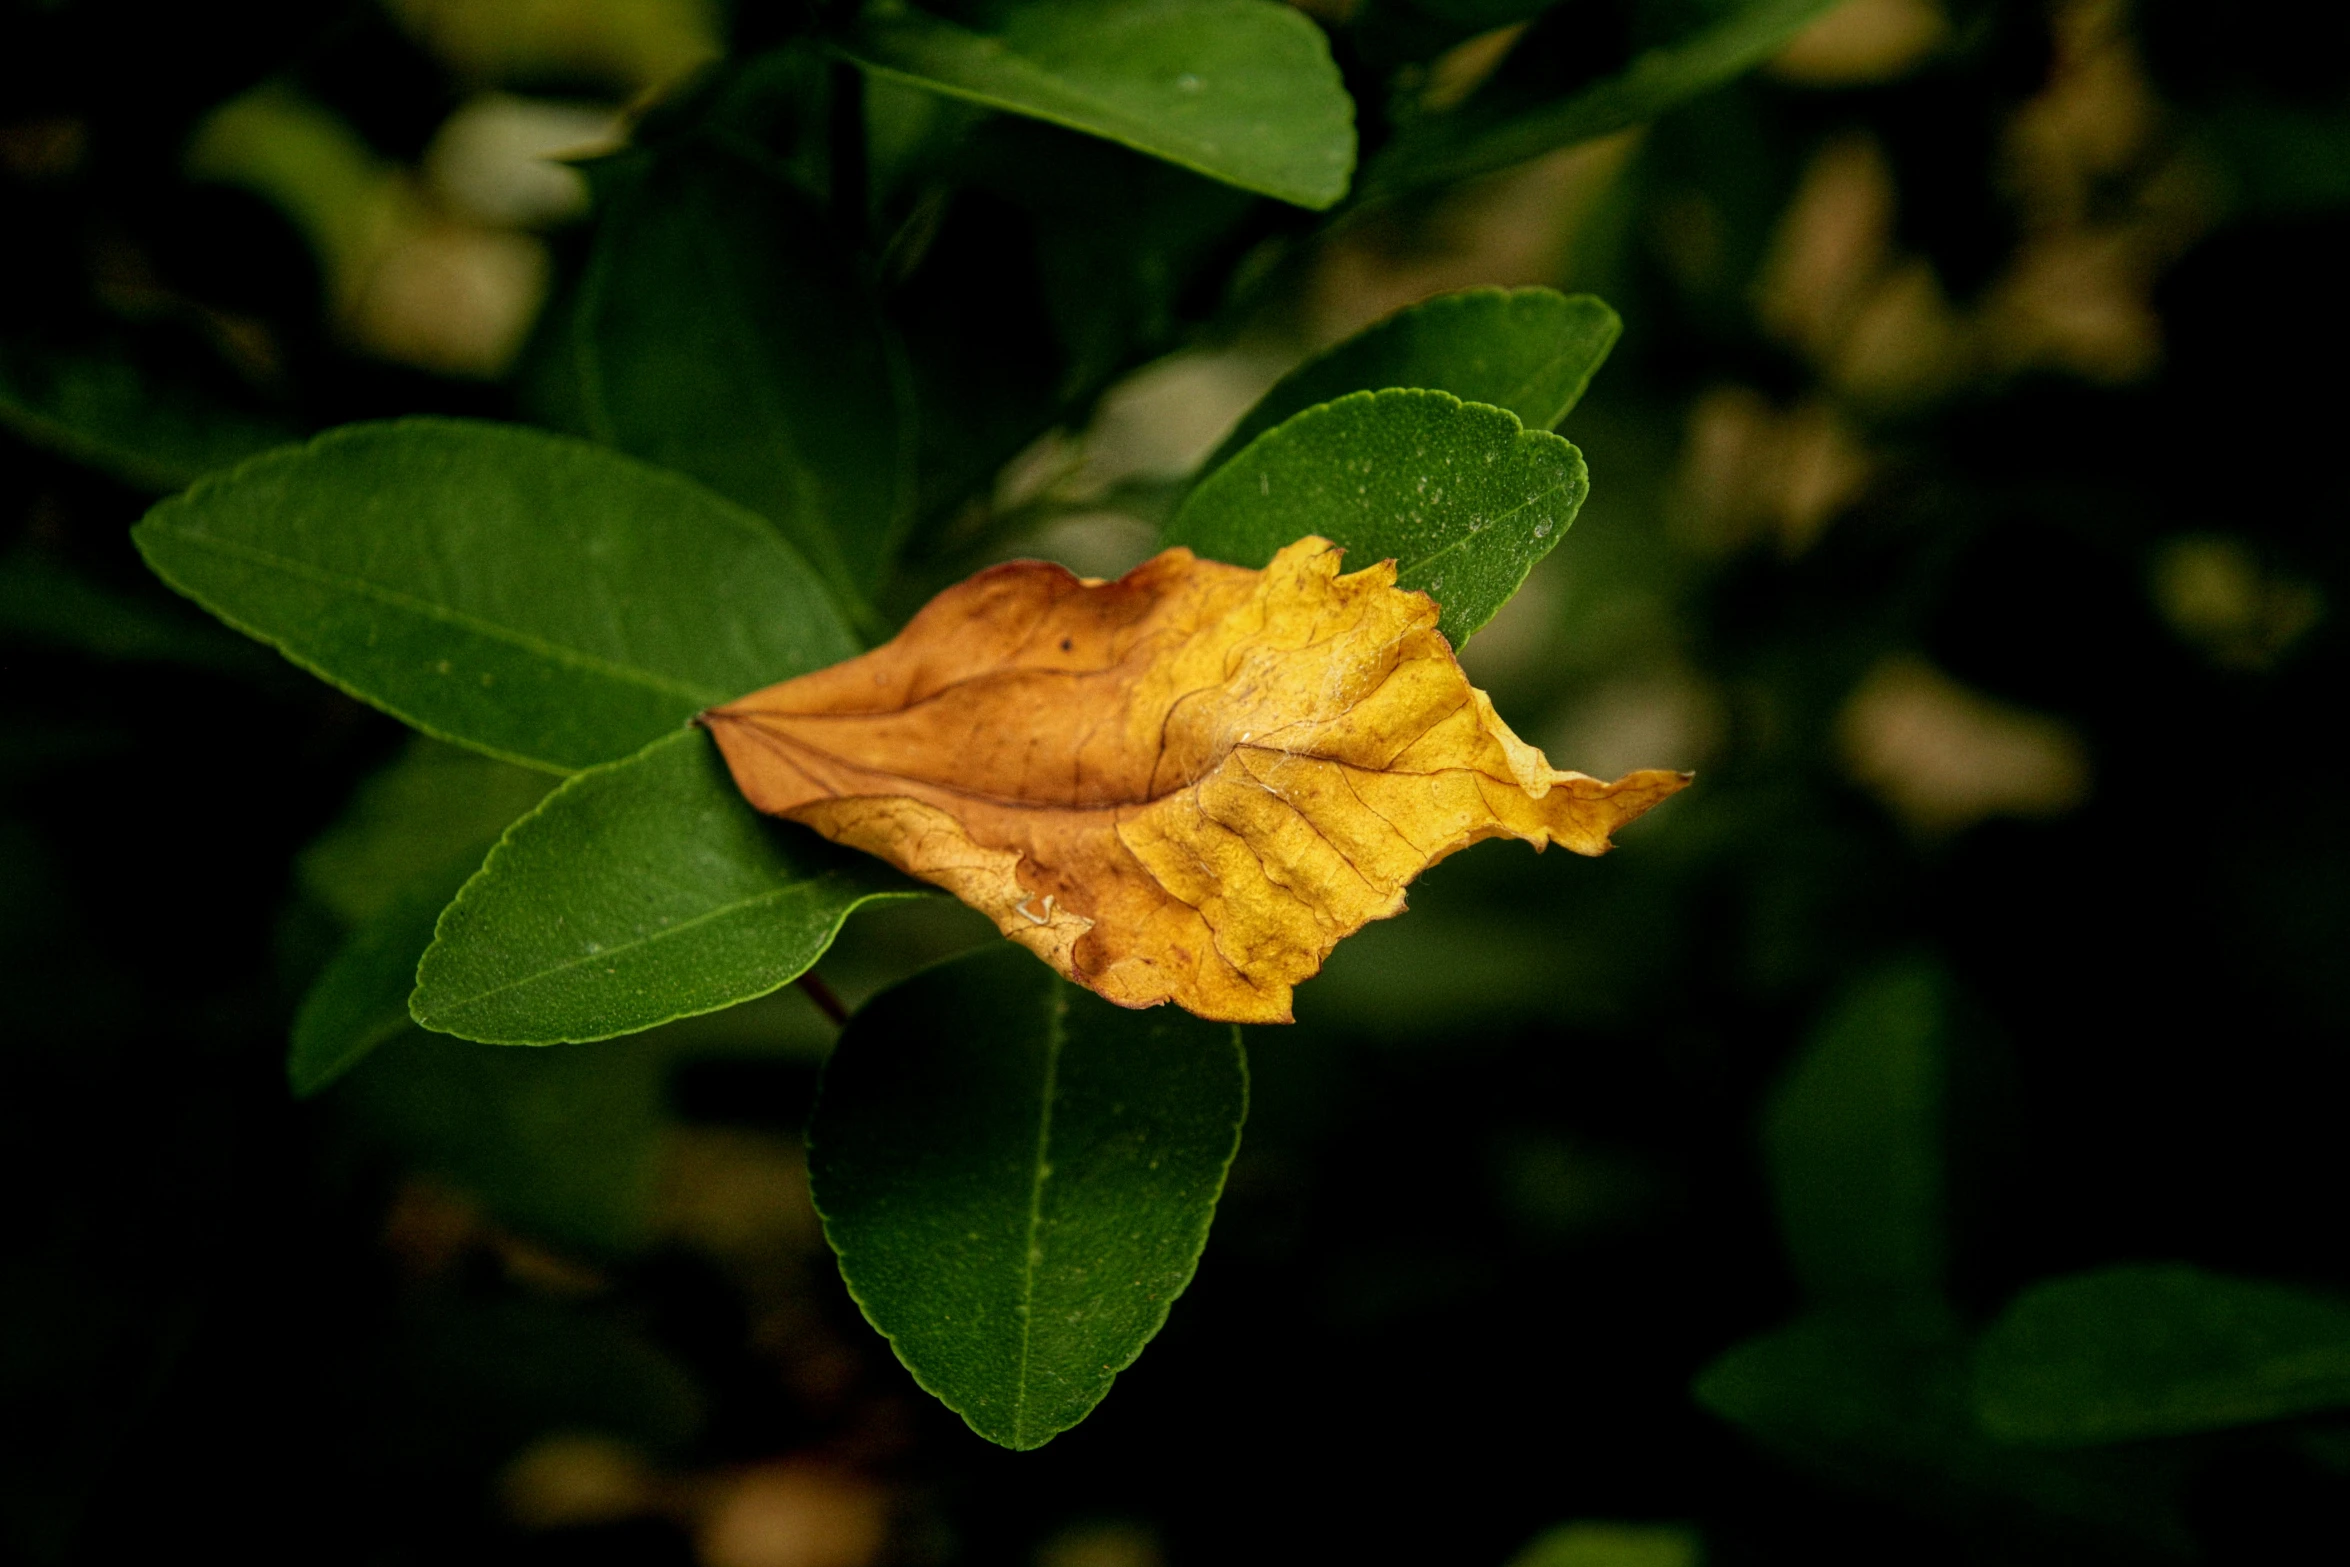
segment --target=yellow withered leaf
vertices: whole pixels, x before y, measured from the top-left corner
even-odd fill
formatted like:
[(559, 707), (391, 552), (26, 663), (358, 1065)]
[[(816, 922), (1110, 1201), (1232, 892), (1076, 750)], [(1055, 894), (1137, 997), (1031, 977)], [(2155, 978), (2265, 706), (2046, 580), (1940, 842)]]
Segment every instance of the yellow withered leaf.
[(1642, 770), (1610, 783), (1552, 767), (1504, 725), (1455, 660), (1427, 595), (1396, 590), (1392, 561), (1340, 576), (1338, 548), (1309, 536), (1257, 571), (1218, 564), (1172, 548), (1114, 582), (1083, 581), (1057, 566), (1026, 561), (989, 569), (937, 596), (891, 643), (831, 668), (772, 686), (702, 715), (748, 800), (953, 892), (1068, 977), (1125, 1006), (1174, 1002), (1208, 1019), (1289, 1021), (1292, 987), (1313, 974), (1340, 938), (1404, 908), (1403, 888), (1428, 865), (1483, 838), (1502, 836), (1600, 854), (1614, 830), (1686, 784), (1686, 774)]

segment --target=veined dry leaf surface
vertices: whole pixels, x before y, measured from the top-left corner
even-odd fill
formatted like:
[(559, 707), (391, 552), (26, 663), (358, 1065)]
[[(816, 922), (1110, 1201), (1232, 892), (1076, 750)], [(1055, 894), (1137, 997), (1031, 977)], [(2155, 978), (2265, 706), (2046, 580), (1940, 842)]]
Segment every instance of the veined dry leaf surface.
[(1068, 978), (1133, 1008), (1172, 1001), (1207, 1019), (1288, 1022), (1292, 993), (1346, 934), (1404, 909), (1404, 886), (1430, 864), (1489, 836), (1602, 853), (1614, 831), (1687, 783), (1686, 774), (1650, 769), (1610, 782), (1552, 769), (1541, 752), (1518, 739), (1459, 668), (1427, 595), (1397, 590), (1392, 561), (1341, 576), (1338, 547), (1313, 536), (1286, 547), (1264, 570), (1231, 567), (1172, 548), (1114, 582), (1089, 581), (1040, 561), (995, 566), (940, 594), (890, 643), (836, 666), (764, 689), (703, 715), (749, 801), (950, 890)]

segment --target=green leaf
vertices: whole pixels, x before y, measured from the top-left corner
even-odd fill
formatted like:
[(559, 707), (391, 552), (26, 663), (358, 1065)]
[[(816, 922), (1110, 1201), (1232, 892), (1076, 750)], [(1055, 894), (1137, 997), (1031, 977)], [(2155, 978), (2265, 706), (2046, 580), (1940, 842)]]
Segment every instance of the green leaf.
[(350, 936), (313, 983), (296, 1014), (291, 1031), (287, 1070), (291, 1091), (300, 1099), (314, 1096), (347, 1073), (379, 1045), (413, 1026), (408, 1006), (420, 957), (431, 943), (440, 913), (474, 868), (473, 862), (459, 862), (453, 871), (400, 894), (382, 914)]
[(20, 545), (0, 558), (0, 636), (75, 651), (102, 661), (172, 664), (226, 674), (283, 676), (283, 670), (261, 650), (169, 599), (153, 602), (105, 587), (31, 545)]
[(1763, 1140), (1785, 1240), (1796, 1274), (1816, 1299), (1937, 1291), (1946, 1263), (1944, 1128), (1947, 1075), (1947, 983), (1938, 970), (1919, 962), (1882, 968), (1855, 985), (1827, 1014), (1765, 1108)]
[(1801, 29), (1844, 0), (1749, 0), (1718, 19), (1671, 43), (1639, 54), (1624, 71), (1563, 97), (1532, 105), (1484, 104), (1483, 95), (1460, 111), (1422, 121), (1397, 136), (1365, 172), (1363, 196), (1388, 196), (1489, 172), (1637, 125), (1681, 103), (1730, 82), (1764, 62)]
[(827, 1066), (809, 1134), (812, 1191), (850, 1291), (917, 1380), (987, 1439), (1015, 1449), (1034, 1449), (1083, 1419), (1156, 1333), (1195, 1270), (1246, 1111), (1247, 1075), (1237, 1031), (1171, 1009), (1126, 1012), (1066, 982), (1008, 943), (932, 969), (879, 996), (855, 1017)]
[(2098, 1444), (2221, 1429), (2350, 1405), (2350, 1304), (2269, 1281), (2212, 1274), (2183, 1264), (2119, 1267), (2042, 1282), (2022, 1292), (1984, 1335), (1975, 1362), (1974, 1398), (1984, 1429), (2005, 1440), (2059, 1446)]
[(409, 1303), (384, 1350), (385, 1395), (369, 1405), (374, 1433), (405, 1473), (455, 1471), (469, 1476), (493, 1472), (536, 1437), (593, 1433), (682, 1459), (706, 1419), (708, 1400), (693, 1371), (661, 1346), (647, 1323), (635, 1322), (598, 1301), (562, 1301), (446, 1291)]
[(573, 777), (509, 830), (445, 913), (418, 970), (411, 1015), (427, 1028), (493, 1044), (546, 1044), (611, 1038), (763, 996), (799, 977), (822, 955), (849, 914), (868, 901), (918, 895), (919, 889), (877, 860), (832, 846), (803, 828), (762, 818), (743, 800), (705, 734), (692, 730), (659, 740), (637, 756)]
[(1165, 541), (1232, 564), (1262, 568), (1283, 545), (1316, 533), (1350, 550), (1358, 567), (1389, 557), (1398, 561), (1400, 587), (1425, 591), (1443, 608), (1440, 628), (1456, 648), (1496, 613), (1571, 525), (1589, 489), (1584, 461), (1576, 447), (1545, 431), (1524, 430), (1516, 414), (1437, 391), (1391, 390), (1356, 394), (1307, 410), (1260, 436), (1193, 491), (1168, 527)]
[(962, 141), (954, 167), (971, 186), (1002, 198), (1030, 216), (1041, 300), (1068, 355), (1058, 389), (1064, 397), (1083, 400), (1136, 358), (1172, 346), (1185, 320), (1182, 302), (1228, 237), (1256, 205), (1247, 193), (1116, 145), (1034, 121), (995, 116)]
[(1320, 28), (1296, 10), (1267, 0), (1012, 0), (991, 32), (974, 31), (901, 4), (872, 4), (842, 50), (861, 67), (939, 92), (1109, 139), (1234, 185), (1315, 209), (1327, 208), (1344, 195), (1355, 158), (1353, 108)]
[(2190, 1547), (2175, 1492), (2177, 1468), (2170, 1454), (2043, 1454), (1993, 1443), (1975, 1425), (1966, 1394), (1966, 1341), (1945, 1309), (1931, 1303), (1913, 1303), (1820, 1311), (1735, 1347), (1702, 1372), (1692, 1388), (1697, 1402), (1788, 1459), (1843, 1483), (1918, 1505), (1976, 1528), (2003, 1513), (2043, 1529), (2051, 1522), (2069, 1523), (2176, 1556)]
[(566, 772), (629, 754), (716, 701), (847, 658), (857, 647), (810, 568), (763, 521), (686, 479), (588, 444), (514, 426), (439, 418), (344, 426), (304, 446), (276, 450), (155, 507), (133, 532), (150, 566), (173, 587), (316, 674), (426, 732), (513, 761)]
[(417, 884), (444, 880), (451, 865), (465, 864), (441, 900), (444, 904), (507, 827), (538, 804), (556, 784), (548, 775), (415, 736), (396, 759), (361, 783), (341, 816), (305, 848), (295, 864), (300, 885), (348, 927), (374, 922)]
[(1551, 8), (1559, 0), (1408, 0), (1412, 8), (1467, 33), (1480, 33), (1530, 19)]
[(307, 848), (296, 865), (304, 889), (353, 930), (309, 990), (294, 1020), (287, 1066), (290, 1085), (298, 1097), (311, 1097), (341, 1077), (378, 1045), (412, 1026), (408, 1005), (419, 959), (432, 940), (437, 919), (507, 826), (542, 800), (553, 784), (546, 775), (416, 737), (398, 759), (365, 781), (340, 819)]
[(1357, 392), (1401, 387), (1431, 389), (1509, 410), (1529, 429), (1554, 430), (1580, 398), (1622, 331), (1620, 317), (1595, 295), (1565, 296), (1546, 288), (1476, 288), (1431, 299), (1392, 315), (1294, 369), (1261, 398), (1201, 469), (1210, 474), (1261, 434), (1309, 408)]
[(675, 1052), (664, 1038), (629, 1039), (558, 1051), (499, 1051), (409, 1028), (386, 1040), (352, 1071), (338, 1097), (346, 1098), (362, 1123), (418, 1167), (437, 1173), (475, 1196), (503, 1223), (548, 1241), (607, 1254), (622, 1254), (645, 1244), (651, 1234), (662, 1138), (668, 1119), (665, 1091)]
[(906, 380), (877, 309), (818, 207), (783, 179), (703, 137), (652, 154), (634, 179), (613, 173), (599, 184), (611, 194), (551, 372), (567, 384), (536, 387), (545, 408), (564, 428), (690, 476), (770, 519), (850, 604), (859, 606), (890, 565), (912, 505), (912, 414)]
[(164, 493), (299, 436), (291, 421), (242, 407), (217, 367), (184, 366), (120, 339), (70, 352), (23, 343), (0, 343), (0, 425), (32, 443), (109, 474), (135, 488)]
[(1704, 1555), (1700, 1535), (1689, 1526), (1580, 1522), (1558, 1526), (1545, 1532), (1511, 1560), (1509, 1567), (1700, 1567)]

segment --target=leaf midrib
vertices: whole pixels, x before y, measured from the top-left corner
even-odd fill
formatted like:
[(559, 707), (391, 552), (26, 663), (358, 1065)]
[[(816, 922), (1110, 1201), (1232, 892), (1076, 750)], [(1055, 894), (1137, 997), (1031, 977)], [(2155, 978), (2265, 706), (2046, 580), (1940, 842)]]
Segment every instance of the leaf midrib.
[(513, 990), (546, 981), (579, 968), (625, 956), (693, 930), (712, 921), (756, 908), (765, 903), (803, 893), (818, 886), (825, 878), (817, 877), (725, 904), (643, 936), (537, 970), (520, 978), (509, 980), (432, 1011), (434, 1018), (453, 1019), (461, 1012)]
[(1484, 527), (1455, 539), (1429, 554), (1408, 564), (1398, 563), (1398, 579), (1406, 572), (1419, 573), (1432, 563), (1467, 547), (1485, 532), (1500, 526), (1539, 503), (1570, 488), (1570, 482), (1562, 481), (1540, 491), (1491, 519)]
[(1067, 995), (1064, 987), (1056, 982), (1049, 986), (1045, 1062), (1036, 1145), (1033, 1160), (1018, 1309), (1021, 1331), (1011, 1424), (1015, 1446), (1026, 1440), (1025, 1415), (1029, 1396), (1031, 1356), (1044, 1191), (1051, 1175), (1050, 1144), (1059, 1065), (1066, 1038)]
[[(168, 536), (185, 545), (267, 567), (294, 578), (396, 608), (509, 645), (555, 663), (703, 705), (726, 700), (726, 693), (670, 680), (643, 669), (611, 661), (357, 577), (347, 577), (303, 561), (236, 540), (192, 530), (171, 529)], [(286, 638), (270, 632), (267, 639), (282, 645)]]

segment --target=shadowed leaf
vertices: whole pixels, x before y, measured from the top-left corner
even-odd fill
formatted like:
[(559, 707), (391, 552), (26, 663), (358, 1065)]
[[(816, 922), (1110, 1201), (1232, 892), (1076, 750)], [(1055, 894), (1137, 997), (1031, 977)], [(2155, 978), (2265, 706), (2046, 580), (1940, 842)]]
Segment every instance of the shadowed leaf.
[(451, 871), (401, 893), (388, 909), (348, 938), (306, 993), (291, 1029), (287, 1067), (289, 1085), (297, 1098), (311, 1098), (342, 1077), (382, 1043), (413, 1026), (408, 1005), (419, 958), (431, 943), (439, 914), (473, 869), (473, 862), (460, 862)]
[(567, 340), (551, 371), (570, 384), (539, 390), (574, 432), (687, 474), (770, 519), (851, 603), (860, 603), (886, 571), (911, 504), (910, 419), (883, 324), (819, 209), (780, 178), (716, 147), (696, 144), (651, 155), (636, 177), (608, 176), (612, 198), (565, 326)]
[(1528, 430), (1554, 430), (1580, 398), (1622, 331), (1620, 317), (1593, 295), (1565, 296), (1547, 288), (1479, 288), (1446, 295), (1404, 309), (1292, 370), (1256, 403), (1200, 471), (1211, 474), (1263, 432), (1314, 406), (1362, 391), (1415, 387), (1446, 392), (1466, 402), (1488, 404), (1514, 413)]
[(2121, 1267), (2042, 1282), (2021, 1294), (1984, 1335), (1976, 1359), (1974, 1397), (1984, 1428), (2005, 1440), (2059, 1446), (2122, 1442), (2265, 1422), (2350, 1405), (2350, 1304), (2271, 1281), (2223, 1276), (2182, 1265)]
[(1931, 1294), (1941, 1288), (1946, 1253), (1944, 1140), (1947, 985), (1937, 970), (1907, 963), (1871, 975), (1838, 1000), (1766, 1107), (1763, 1138), (1789, 1257), (1806, 1288), (1821, 1301), (1868, 1295)]
[(436, 920), (506, 827), (537, 804), (554, 784), (547, 774), (507, 764), (417, 736), (398, 759), (364, 782), (342, 817), (303, 852), (296, 869), (305, 889), (350, 929), (341, 947), (313, 982), (293, 1021), (287, 1067), (290, 1086), (298, 1098), (315, 1095), (345, 1074), (377, 1046), (412, 1026), (408, 1003), (419, 959), (433, 939)]
[(1486, 102), (1487, 94), (1451, 114), (1431, 117), (1398, 136), (1364, 172), (1364, 196), (1390, 195), (1486, 173), (1637, 125), (1683, 102), (1720, 87), (1760, 65), (1806, 25), (1845, 0), (1750, 0), (1678, 40), (1639, 54), (1624, 71), (1566, 96), (1522, 105)]
[(2192, 1554), (2176, 1491), (2180, 1467), (2169, 1454), (2042, 1454), (2006, 1446), (1985, 1437), (1972, 1418), (1966, 1395), (1966, 1343), (1947, 1310), (1935, 1303), (1914, 1302), (1819, 1311), (1732, 1348), (1698, 1376), (1692, 1391), (1700, 1404), (1796, 1464), (1870, 1491), (1887, 1492), (1975, 1528), (2001, 1517), (2046, 1528), (2051, 1522), (2173, 1556)]
[(199, 477), (300, 437), (293, 421), (241, 406), (227, 377), (216, 368), (171, 365), (119, 341), (75, 351), (58, 351), (27, 343), (0, 343), (0, 428), (151, 493), (174, 491)]

